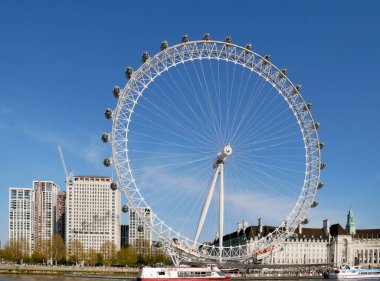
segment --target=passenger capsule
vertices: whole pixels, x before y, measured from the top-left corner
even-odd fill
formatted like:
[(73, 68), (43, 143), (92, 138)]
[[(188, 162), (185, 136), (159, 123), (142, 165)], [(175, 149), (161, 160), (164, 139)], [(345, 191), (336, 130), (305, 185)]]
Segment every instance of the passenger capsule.
[(115, 86), (113, 89), (113, 94), (115, 98), (119, 98), (121, 90), (120, 90), (119, 86)]
[(320, 181), (317, 185), (317, 189), (320, 189), (324, 187), (324, 184), (321, 182)]
[(320, 150), (324, 148), (325, 144), (324, 146), (324, 143), (318, 143), (317, 148), (321, 149)]
[(104, 166), (109, 167), (111, 164), (111, 159), (109, 158), (105, 158), (103, 161)]
[(262, 62), (265, 66), (270, 60), (270, 55), (265, 55), (264, 60), (263, 58)]
[(313, 201), (310, 207), (313, 208), (314, 208), (318, 206), (318, 202), (314, 201), (314, 203)]
[(108, 108), (107, 108), (104, 113), (106, 119), (112, 119), (112, 110)]
[(144, 63), (149, 60), (149, 53), (146, 51), (144, 51), (142, 55), (142, 63)]
[(101, 136), (101, 140), (105, 143), (109, 142), (109, 134), (107, 133), (103, 133)]
[(161, 51), (167, 49), (168, 47), (168, 42), (167, 41), (163, 41), (160, 46)]
[(126, 78), (129, 80), (130, 79), (131, 79), (133, 71), (134, 70), (130, 67), (127, 67), (125, 71)]
[(184, 43), (188, 42), (189, 40), (189, 36), (186, 34), (182, 36), (181, 42)]
[(306, 217), (301, 223), (301, 224), (305, 224), (304, 225), (309, 223), (309, 221)]
[(320, 163), (319, 168), (321, 170), (325, 168), (326, 166), (326, 164), (324, 163)]
[(299, 93), (301, 89), (301, 85), (296, 85), (293, 90), (294, 95), (295, 94)]
[(203, 36), (203, 40), (207, 41), (211, 40), (209, 39), (211, 38), (209, 33), (207, 33)]
[(319, 124), (318, 122), (314, 124), (315, 129), (318, 130), (320, 127), (320, 122)]
[(252, 44), (246, 44), (245, 47), (245, 51), (244, 49), (245, 54), (249, 54), (252, 49)]
[(140, 232), (143, 232), (144, 230), (144, 229), (143, 225), (139, 225), (137, 229), (139, 233)]
[(303, 111), (307, 111), (311, 109), (312, 108), (312, 104), (310, 103), (308, 103), (303, 106)]
[(232, 43), (232, 38), (229, 36), (227, 36), (224, 41), (227, 43)]
[(117, 189), (118, 188), (116, 183), (114, 182), (113, 181), (110, 185), (111, 190), (116, 191)]
[(287, 72), (287, 69), (282, 69), (279, 73), (279, 77), (282, 78), (285, 76), (286, 76)]
[(129, 209), (130, 208), (126, 205), (123, 205), (122, 210), (124, 213), (128, 213)]

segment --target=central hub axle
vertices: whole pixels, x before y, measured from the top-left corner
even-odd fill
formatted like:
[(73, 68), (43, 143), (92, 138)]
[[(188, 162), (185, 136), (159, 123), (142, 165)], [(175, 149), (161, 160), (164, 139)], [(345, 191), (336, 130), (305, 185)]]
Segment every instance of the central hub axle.
[(226, 163), (225, 162), (226, 158), (232, 154), (232, 149), (230, 144), (228, 145), (226, 145), (221, 152), (219, 152), (216, 160), (213, 165), (214, 170), (216, 168), (217, 168), (218, 165)]

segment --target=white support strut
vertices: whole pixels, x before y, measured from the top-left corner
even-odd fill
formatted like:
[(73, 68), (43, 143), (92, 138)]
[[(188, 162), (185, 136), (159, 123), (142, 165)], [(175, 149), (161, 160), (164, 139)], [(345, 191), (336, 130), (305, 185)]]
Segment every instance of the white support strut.
[(219, 202), (219, 238), (220, 256), (222, 253), (223, 239), (224, 217), (224, 184), (223, 175), (224, 165), (226, 158), (232, 154), (232, 149), (230, 145), (226, 145), (223, 150), (219, 153), (215, 162), (213, 165), (215, 172), (212, 183), (209, 190), (202, 212), (194, 240), (194, 248), (197, 243), (207, 214), (216, 183), (218, 177), (220, 174), (220, 179)]
[(214, 189), (219, 172), (220, 168), (220, 167), (219, 165), (216, 169), (213, 180), (208, 193), (203, 209), (197, 229), (196, 234), (194, 240), (194, 247), (195, 247), (198, 241), (200, 233), (202, 229), (208, 210), (211, 200)]
[(220, 163), (222, 164), (219, 164), (220, 176), (220, 181), (219, 200), (219, 243), (220, 255), (222, 258), (223, 237), (224, 233), (223, 228), (224, 230), (224, 177), (223, 173), (224, 169), (224, 163)]

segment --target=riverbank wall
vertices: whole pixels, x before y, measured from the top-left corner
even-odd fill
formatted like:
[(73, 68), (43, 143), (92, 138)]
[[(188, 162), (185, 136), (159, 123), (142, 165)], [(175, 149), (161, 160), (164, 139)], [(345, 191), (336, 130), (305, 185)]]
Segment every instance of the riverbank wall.
[(105, 267), (92, 267), (70, 266), (49, 266), (27, 265), (0, 265), (0, 274), (25, 274), (48, 275), (60, 275), (91, 276), (120, 276), (124, 278), (127, 277), (136, 277), (139, 270), (135, 268), (131, 268)]

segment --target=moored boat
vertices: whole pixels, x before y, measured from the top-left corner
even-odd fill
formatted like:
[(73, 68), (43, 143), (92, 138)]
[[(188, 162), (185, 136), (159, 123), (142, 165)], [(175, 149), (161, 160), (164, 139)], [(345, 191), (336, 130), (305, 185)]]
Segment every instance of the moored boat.
[(198, 281), (196, 280), (203, 281), (207, 280), (220, 281), (226, 281), (230, 280), (230, 276), (228, 276), (221, 272), (219, 268), (214, 265), (203, 267), (144, 267), (140, 269), (137, 279), (137, 281), (168, 281), (166, 280), (187, 281), (191, 280)]
[(330, 279), (376, 279), (380, 280), (380, 269), (376, 268), (377, 269), (364, 269), (358, 266), (355, 266), (351, 267), (348, 265), (343, 265), (338, 268), (334, 268), (332, 271), (324, 273), (324, 277)]

